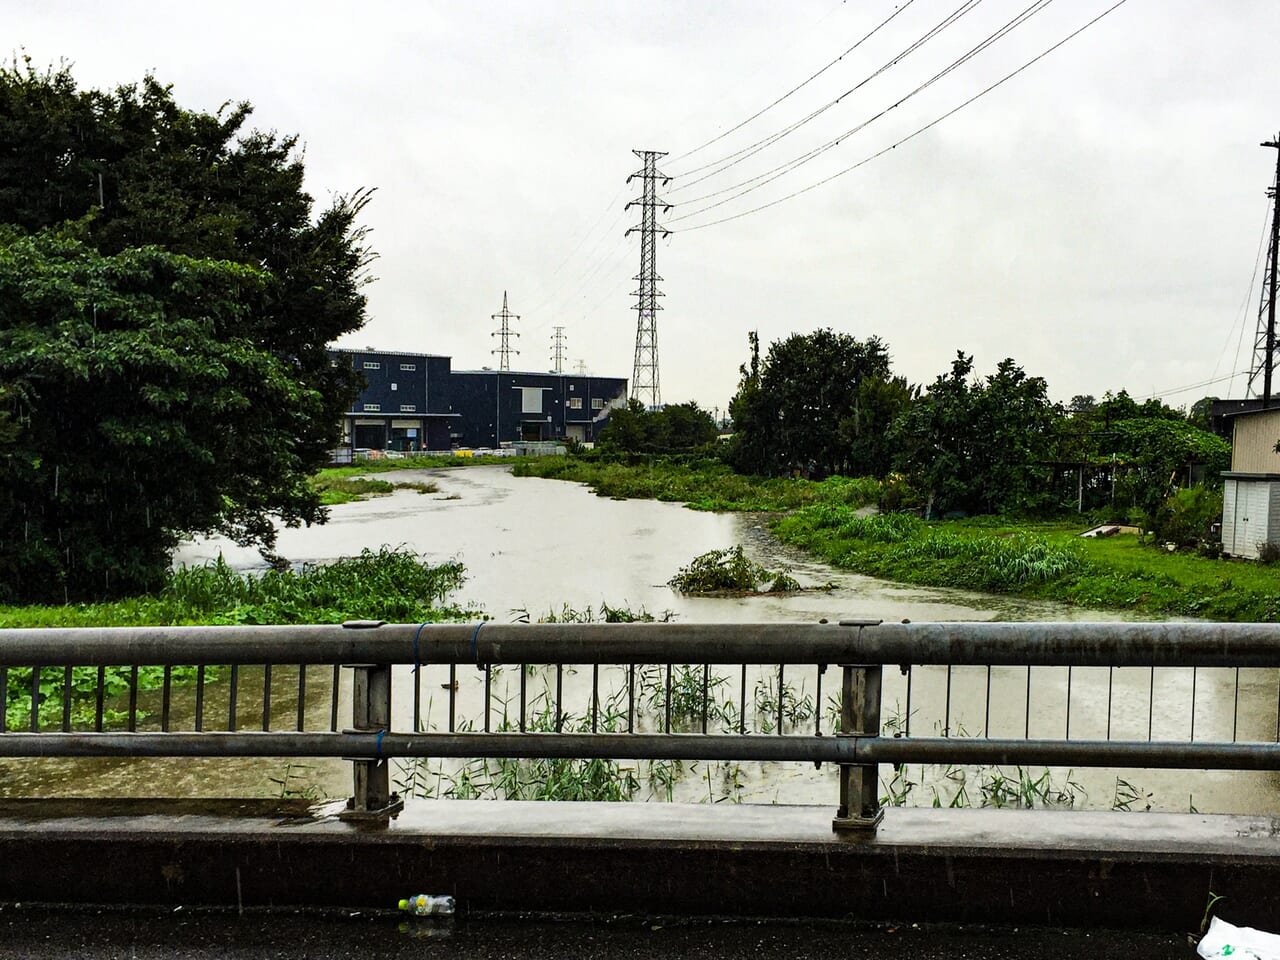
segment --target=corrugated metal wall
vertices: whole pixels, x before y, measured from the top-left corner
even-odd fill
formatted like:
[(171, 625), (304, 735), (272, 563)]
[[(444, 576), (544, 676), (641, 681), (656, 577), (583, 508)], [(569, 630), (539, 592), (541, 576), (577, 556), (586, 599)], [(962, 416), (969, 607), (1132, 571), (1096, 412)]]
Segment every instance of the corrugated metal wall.
[(1280, 408), (1266, 412), (1237, 416), (1234, 422), (1231, 470), (1236, 472), (1280, 474), (1280, 454), (1274, 449), (1280, 438)]

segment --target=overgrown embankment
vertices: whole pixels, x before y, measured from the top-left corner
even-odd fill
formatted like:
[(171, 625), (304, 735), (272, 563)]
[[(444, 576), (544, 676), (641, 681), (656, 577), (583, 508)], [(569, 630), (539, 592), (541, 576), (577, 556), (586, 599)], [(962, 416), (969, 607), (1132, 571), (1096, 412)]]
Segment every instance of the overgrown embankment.
[[(449, 596), (465, 579), (461, 563), (429, 564), (410, 551), (381, 549), (319, 565), (308, 565), (296, 570), (270, 570), (255, 576), (239, 574), (222, 562), (173, 571), (159, 593), (107, 603), (58, 606), (0, 607), (0, 628), (237, 624), (338, 623), (352, 618), (407, 622), (450, 620), (476, 615), (447, 604)], [(31, 711), (31, 668), (8, 668), (3, 708), (11, 730), (29, 722)], [(72, 721), (83, 722), (97, 691), (97, 667), (76, 667), (73, 672)], [(55, 723), (63, 705), (62, 670), (46, 672), (40, 680), (40, 723)], [(106, 667), (103, 682), (109, 697), (129, 689), (128, 667)], [(139, 691), (158, 689), (165, 680), (162, 667), (141, 665), (137, 679)], [(194, 668), (176, 667), (171, 680), (178, 685), (194, 681)], [(206, 671), (209, 678), (217, 676), (219, 668), (210, 666)]]
[(1280, 570), (1247, 562), (1215, 560), (1186, 553), (1168, 553), (1143, 544), (1133, 535), (1084, 540), (1078, 537), (1079, 526), (1068, 522), (1040, 523), (999, 518), (928, 522), (900, 513), (861, 517), (838, 505), (818, 505), (775, 520), (772, 529), (781, 540), (804, 547), (837, 567), (868, 575), (914, 584), (954, 587), (1046, 599), (1085, 606), (1233, 621), (1271, 621), (1280, 617)]
[(335, 623), (350, 619), (379, 619), (391, 622), (416, 622), (462, 618), (466, 612), (448, 604), (449, 595), (464, 582), (464, 566), (455, 562), (432, 565), (410, 551), (384, 548), (378, 551), (364, 550), (360, 555), (292, 570), (268, 570), (258, 575), (241, 575), (222, 562), (174, 570), (158, 593), (104, 603), (51, 606), (0, 606), (0, 628), (72, 626), (140, 626), (153, 625)]
[(724, 512), (751, 511), (786, 511), (817, 503), (834, 502), (856, 507), (876, 502), (881, 492), (881, 482), (868, 478), (833, 477), (820, 482), (788, 478), (765, 478), (739, 475), (719, 460), (703, 459), (685, 461), (661, 458), (631, 462), (567, 456), (539, 458), (521, 458), (513, 464), (513, 475), (564, 480), (585, 483), (600, 496), (622, 499), (651, 499), (684, 503), (693, 509)]

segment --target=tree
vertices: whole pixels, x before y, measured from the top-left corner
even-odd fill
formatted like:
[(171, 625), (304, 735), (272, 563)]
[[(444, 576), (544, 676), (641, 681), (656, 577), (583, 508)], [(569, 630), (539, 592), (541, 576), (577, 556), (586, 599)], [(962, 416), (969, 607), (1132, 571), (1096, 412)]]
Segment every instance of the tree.
[[(800, 467), (820, 475), (848, 473), (853, 465), (849, 439), (857, 434), (858, 393), (865, 379), (888, 379), (890, 364), (887, 348), (876, 336), (860, 341), (848, 334), (822, 329), (806, 335), (796, 334), (772, 344), (764, 363), (759, 362), (758, 343), (753, 334), (751, 368), (742, 368), (742, 382), (731, 405), (736, 435), (741, 435), (733, 452), (736, 467), (746, 472), (782, 475)], [(841, 424), (853, 417), (852, 425), (842, 431)]]
[(716, 440), (717, 432), (711, 416), (694, 402), (667, 405), (657, 410), (649, 411), (634, 397), (627, 405), (612, 412), (607, 426), (599, 439), (603, 450), (632, 453), (649, 453), (688, 452)]
[(973, 357), (958, 353), (949, 373), (938, 377), (926, 393), (895, 422), (891, 439), (898, 452), (898, 466), (928, 498), (930, 506), (942, 511), (961, 510), (974, 514), (1043, 508), (1049, 479), (1043, 463), (1050, 458), (1056, 438), (1056, 427), (1064, 412), (1047, 399), (1047, 385), (1042, 378), (1030, 377), (1011, 359), (1002, 360), (995, 374), (984, 380), (972, 379)]
[(291, 525), (324, 520), (317, 496), (306, 482), (338, 438), (340, 416), (355, 395), (355, 371), (329, 361), (326, 344), (363, 324), (365, 271), (370, 258), (356, 221), (369, 193), (339, 198), (314, 218), (294, 138), (241, 130), (252, 108), (242, 103), (213, 115), (183, 109), (154, 77), (110, 92), (80, 92), (66, 67), (44, 73), (18, 63), (0, 69), (0, 141), (13, 147), (0, 155), (0, 253), (0, 396), (18, 430), (5, 453), (6, 488), (0, 508), (0, 592), (14, 600), (90, 599), (153, 588), (162, 578), (178, 534), (219, 530), (269, 551), (274, 542), (273, 516)]

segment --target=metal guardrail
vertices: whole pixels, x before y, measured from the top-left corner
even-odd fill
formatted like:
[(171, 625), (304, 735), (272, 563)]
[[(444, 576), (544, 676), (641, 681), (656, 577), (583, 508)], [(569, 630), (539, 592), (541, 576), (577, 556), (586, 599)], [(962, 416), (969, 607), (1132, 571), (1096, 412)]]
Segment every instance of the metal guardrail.
[[(1238, 740), (1240, 670), (1280, 668), (1280, 625), (1173, 623), (893, 623), (854, 620), (831, 624), (386, 624), (362, 621), (342, 625), (33, 629), (0, 630), (0, 705), (7, 704), (11, 670), (32, 667), (29, 730), (7, 730), (0, 709), (0, 756), (204, 756), (343, 757), (354, 763), (351, 817), (386, 817), (401, 805), (390, 784), (389, 761), (397, 757), (807, 761), (840, 765), (840, 797), (835, 829), (873, 830), (882, 813), (877, 793), (879, 764), (927, 763), (1280, 770), (1280, 674), (1275, 682), (1276, 739)], [(1195, 739), (1197, 669), (1235, 669), (1232, 739)], [(1117, 670), (1132, 667), (1150, 669), (1148, 739), (1111, 738), (1111, 686)], [(1151, 740), (1158, 668), (1191, 669), (1191, 737), (1187, 740)], [(1106, 738), (1071, 739), (1072, 670), (1107, 667)], [(1032, 667), (1066, 667), (1065, 737), (1032, 737)], [(992, 668), (1026, 667), (1025, 729), (1021, 737), (991, 735)], [(953, 670), (986, 666), (986, 719), (981, 737), (951, 736)], [(938, 736), (911, 735), (913, 678), (924, 669), (945, 671), (945, 703)], [(526, 676), (529, 663), (555, 666), (555, 711), (552, 729), (535, 733), (528, 728)], [(811, 734), (785, 715), (785, 669), (796, 664), (816, 669), (817, 701)], [(688, 732), (673, 732), (673, 664), (701, 666), (701, 717)], [(563, 730), (564, 664), (592, 666), (589, 730)], [(448, 732), (423, 731), (420, 670), (429, 665), (448, 666)], [(520, 666), (518, 720), (513, 729), (491, 730), (491, 672), (503, 665)], [(776, 666), (776, 705), (770, 702), (769, 732), (747, 731), (748, 665)], [(708, 722), (713, 682), (709, 664), (740, 664), (740, 704), (719, 733)], [(607, 733), (599, 722), (601, 667), (625, 670), (626, 730)], [(483, 729), (458, 731), (458, 667), (483, 670)], [(138, 730), (138, 672), (141, 666), (163, 668), (159, 730)], [(328, 730), (307, 730), (308, 667), (332, 670)], [(126, 730), (114, 731), (104, 719), (106, 667), (121, 665), (128, 669)], [(172, 730), (170, 710), (176, 669), (195, 665), (193, 730)], [(76, 730), (72, 720), (74, 670), (97, 669), (92, 730)], [(291, 731), (274, 730), (273, 695), (284, 671), (297, 669), (297, 716)], [(241, 668), (262, 669), (260, 730), (241, 730)], [(409, 731), (393, 728), (392, 666), (412, 669), (413, 720)], [(206, 675), (214, 664), (227, 671), (227, 730), (210, 730)], [(657, 664), (653, 696), (661, 708), (655, 732), (640, 729), (636, 672)], [(897, 668), (906, 696), (906, 722), (882, 723), (884, 667)], [(840, 667), (836, 729), (823, 735), (822, 683), (828, 664)], [(61, 674), (62, 714), (55, 731), (40, 716), (50, 697), (43, 680)], [(342, 667), (350, 668), (351, 726), (337, 727)]]

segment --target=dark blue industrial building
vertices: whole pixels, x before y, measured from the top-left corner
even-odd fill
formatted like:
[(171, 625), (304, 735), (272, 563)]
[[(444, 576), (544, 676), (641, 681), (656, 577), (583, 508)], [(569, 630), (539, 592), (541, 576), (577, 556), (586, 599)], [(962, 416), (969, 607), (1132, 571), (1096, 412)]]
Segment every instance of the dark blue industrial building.
[(549, 373), (481, 370), (453, 372), (453, 409), (461, 415), (462, 446), (496, 446), (504, 442), (551, 440), (567, 438), (593, 443), (606, 423), (612, 409), (626, 403), (627, 381), (623, 379)]
[(606, 424), (611, 410), (627, 403), (627, 379), (570, 374), (485, 370), (452, 372), (450, 356), (371, 350), (333, 350), (330, 356), (348, 361), (368, 382), (344, 417), (344, 444), (354, 448), (444, 451), (454, 447), (491, 448), (518, 441), (542, 441), (568, 439), (594, 443)]

